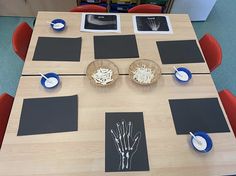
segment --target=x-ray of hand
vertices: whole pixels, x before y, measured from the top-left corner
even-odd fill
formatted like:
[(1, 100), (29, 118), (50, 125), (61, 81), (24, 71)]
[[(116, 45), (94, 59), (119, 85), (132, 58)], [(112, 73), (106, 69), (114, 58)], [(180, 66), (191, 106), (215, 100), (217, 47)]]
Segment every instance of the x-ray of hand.
[(147, 21), (148, 26), (150, 27), (152, 31), (158, 31), (158, 30), (160, 26), (160, 22), (157, 22), (155, 18), (148, 18)]
[(133, 125), (132, 122), (129, 121), (127, 125), (123, 119), (121, 123), (116, 123), (116, 126), (117, 130), (110, 129), (112, 130), (110, 131), (114, 142), (118, 153), (119, 153), (120, 157), (119, 170), (129, 170), (131, 169), (132, 159), (133, 156), (138, 149), (139, 142), (141, 138), (141, 132), (137, 132), (133, 137), (132, 133), (133, 129)]

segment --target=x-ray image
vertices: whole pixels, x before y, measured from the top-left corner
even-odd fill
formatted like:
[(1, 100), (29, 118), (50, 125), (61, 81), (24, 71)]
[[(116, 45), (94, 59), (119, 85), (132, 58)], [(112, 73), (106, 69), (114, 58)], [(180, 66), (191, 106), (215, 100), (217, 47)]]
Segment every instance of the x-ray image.
[(140, 33), (169, 33), (171, 32), (171, 28), (167, 18), (166, 16), (135, 16), (134, 20), (135, 32)]
[(83, 20), (84, 18), (83, 27), (82, 31), (117, 31), (119, 28), (118, 20), (118, 16), (117, 15), (113, 15), (97, 14), (84, 14)]
[(139, 31), (159, 31), (157, 30), (162, 31), (167, 31), (169, 30), (166, 20), (166, 18), (162, 16), (148, 16), (140, 17), (142, 16), (137, 16), (136, 19), (137, 23), (137, 27)]

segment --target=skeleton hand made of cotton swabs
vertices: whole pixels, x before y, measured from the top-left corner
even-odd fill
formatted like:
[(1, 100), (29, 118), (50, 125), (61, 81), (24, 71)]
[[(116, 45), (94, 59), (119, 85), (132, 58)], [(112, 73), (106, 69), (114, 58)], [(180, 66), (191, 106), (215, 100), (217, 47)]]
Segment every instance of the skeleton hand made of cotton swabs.
[(150, 27), (152, 31), (158, 31), (158, 30), (160, 26), (160, 22), (156, 21), (155, 17), (151, 18), (147, 18), (147, 23), (149, 27)]
[(125, 121), (122, 121), (120, 125), (119, 121), (117, 124), (116, 122), (117, 131), (111, 129), (111, 134), (115, 144), (117, 150), (120, 156), (119, 170), (123, 170), (123, 171), (127, 170), (131, 170), (132, 158), (135, 153), (138, 149), (139, 142), (141, 137), (141, 132), (137, 132), (133, 138), (132, 133), (133, 127), (132, 122), (129, 121), (127, 126)]

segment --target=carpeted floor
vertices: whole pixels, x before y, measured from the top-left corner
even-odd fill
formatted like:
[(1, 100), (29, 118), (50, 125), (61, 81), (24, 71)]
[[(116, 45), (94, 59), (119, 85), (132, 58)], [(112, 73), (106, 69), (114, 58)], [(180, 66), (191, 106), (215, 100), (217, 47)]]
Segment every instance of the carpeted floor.
[(235, 49), (236, 43), (236, 27), (235, 23), (236, 13), (236, 0), (218, 0), (215, 5), (208, 18), (206, 22), (193, 22), (194, 29), (198, 37), (199, 38), (207, 32), (213, 34), (217, 39), (221, 45), (223, 52), (223, 56), (222, 65), (215, 70), (212, 74), (213, 79), (218, 90), (221, 90), (226, 88), (232, 91), (236, 96), (236, 75), (236, 61), (236, 47)]
[(34, 18), (29, 18), (9, 17), (0, 17), (0, 94), (4, 92), (6, 92), (12, 95), (13, 96), (15, 96), (16, 91), (24, 62), (13, 52), (12, 47), (12, 34), (16, 26), (22, 22), (23, 21), (25, 21), (32, 26), (32, 25)]

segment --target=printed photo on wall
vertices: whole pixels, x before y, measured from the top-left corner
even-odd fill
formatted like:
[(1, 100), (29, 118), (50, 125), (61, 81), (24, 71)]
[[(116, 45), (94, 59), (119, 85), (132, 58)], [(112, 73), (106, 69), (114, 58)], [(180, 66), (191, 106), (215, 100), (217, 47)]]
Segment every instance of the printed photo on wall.
[(149, 171), (149, 166), (147, 150), (145, 133), (143, 116), (143, 112), (112, 112), (106, 113), (105, 136), (105, 172), (118, 172), (139, 171)]
[(120, 32), (120, 17), (119, 15), (111, 14), (87, 14), (83, 13), (82, 15), (81, 24), (81, 31), (92, 32)]
[(149, 33), (165, 34), (169, 34), (173, 33), (169, 18), (168, 16), (160, 16), (162, 15), (154, 16), (135, 15), (133, 16), (133, 20), (134, 32), (136, 33), (151, 34)]

